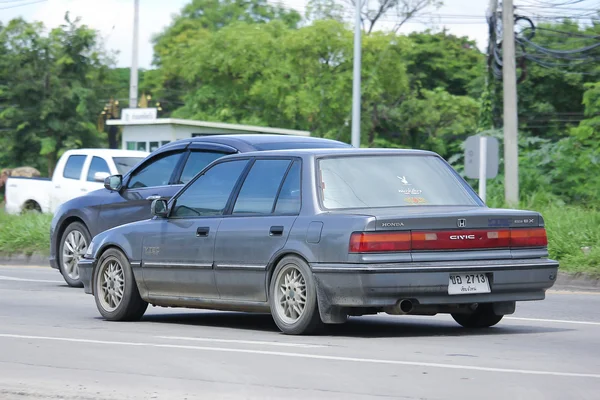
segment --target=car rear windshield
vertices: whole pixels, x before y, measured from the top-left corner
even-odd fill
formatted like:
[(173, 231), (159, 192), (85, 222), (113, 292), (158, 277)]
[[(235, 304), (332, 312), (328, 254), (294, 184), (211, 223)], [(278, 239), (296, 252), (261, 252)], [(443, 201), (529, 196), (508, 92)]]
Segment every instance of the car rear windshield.
[(325, 158), (318, 161), (319, 181), (318, 191), (324, 208), (331, 209), (369, 208), (426, 205), (454, 206), (479, 204), (475, 196), (467, 191), (447, 164), (437, 157), (425, 155), (396, 155), (356, 156), (349, 156)]
[(119, 174), (124, 175), (128, 172), (138, 163), (144, 159), (143, 157), (112, 157)]

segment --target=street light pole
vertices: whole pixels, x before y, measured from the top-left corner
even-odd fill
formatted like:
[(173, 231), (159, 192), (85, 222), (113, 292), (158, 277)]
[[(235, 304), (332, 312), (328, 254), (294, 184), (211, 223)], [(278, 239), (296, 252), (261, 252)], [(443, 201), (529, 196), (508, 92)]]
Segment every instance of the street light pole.
[(133, 32), (132, 55), (132, 60), (130, 72), (130, 82), (129, 105), (130, 108), (137, 108), (138, 96), (138, 41), (139, 19), (139, 0), (134, 0), (134, 19)]
[(354, 44), (353, 77), (352, 115), (351, 145), (355, 147), (360, 147), (360, 123), (361, 101), (361, 4), (361, 0), (356, 0), (355, 19)]

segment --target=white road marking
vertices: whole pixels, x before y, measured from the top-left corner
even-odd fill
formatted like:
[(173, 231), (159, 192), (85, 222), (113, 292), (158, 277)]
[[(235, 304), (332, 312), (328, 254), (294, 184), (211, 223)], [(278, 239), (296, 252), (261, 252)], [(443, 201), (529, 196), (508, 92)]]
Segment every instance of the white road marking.
[(51, 280), (29, 279), (5, 276), (0, 276), (0, 280), (15, 281), (30, 282), (51, 283), (64, 283), (64, 281), (52, 280)]
[(531, 318), (511, 317), (505, 317), (505, 319), (514, 320), (526, 321), (537, 322), (563, 323), (566, 324), (574, 324), (593, 325), (600, 326), (600, 322), (583, 321), (567, 320), (544, 319)]
[(59, 341), (81, 343), (141, 347), (165, 348), (220, 352), (253, 354), (297, 358), (313, 359), (348, 362), (394, 365), (462, 370), (468, 370), (484, 372), (496, 372), (529, 375), (541, 375), (565, 377), (592, 378), (600, 379), (600, 374), (579, 373), (554, 371), (532, 370), (486, 367), (467, 365), (450, 364), (394, 360), (361, 358), (325, 355), (270, 351), (233, 348), (211, 347), (137, 342), (106, 341), (102, 340), (50, 337), (7, 334), (0, 334), (0, 337), (19, 339)]
[(321, 345), (307, 344), (283, 342), (269, 342), (261, 341), (239, 340), (224, 339), (208, 338), (184, 337), (170, 336), (157, 336), (157, 338), (176, 340), (198, 341), (211, 342), (231, 343), (242, 344), (254, 344), (259, 345), (278, 346), (287, 347), (310, 348), (321, 348), (328, 347)]

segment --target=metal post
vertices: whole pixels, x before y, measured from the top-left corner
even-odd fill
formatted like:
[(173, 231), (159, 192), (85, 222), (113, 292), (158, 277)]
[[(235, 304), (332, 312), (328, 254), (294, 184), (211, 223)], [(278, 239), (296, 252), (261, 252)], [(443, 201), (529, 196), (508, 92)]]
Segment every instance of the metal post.
[(129, 105), (130, 108), (137, 108), (138, 98), (138, 41), (139, 19), (139, 0), (134, 0), (134, 19), (133, 32), (132, 55), (132, 60), (130, 72), (130, 82)]
[(517, 205), (519, 200), (518, 152), (518, 131), (517, 98), (516, 68), (515, 55), (514, 24), (514, 17), (513, 0), (503, 0), (502, 23), (503, 30), (502, 53), (503, 72), (504, 136), (504, 156), (505, 178), (505, 199), (508, 205)]
[(480, 136), (479, 145), (480, 158), (479, 161), (479, 195), (483, 202), (486, 203), (486, 195), (487, 173), (487, 137), (483, 136)]
[(361, 96), (361, 4), (361, 0), (355, 0), (356, 2), (355, 16), (354, 47), (353, 84), (352, 111), (352, 120), (351, 143), (353, 147), (360, 147), (360, 128)]

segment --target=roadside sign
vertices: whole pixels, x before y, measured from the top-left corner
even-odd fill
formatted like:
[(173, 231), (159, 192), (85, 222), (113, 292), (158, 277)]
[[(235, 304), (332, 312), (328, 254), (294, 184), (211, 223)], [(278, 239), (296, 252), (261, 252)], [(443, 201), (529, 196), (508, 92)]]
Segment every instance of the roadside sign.
[(465, 151), (464, 155), (465, 161), (465, 173), (468, 178), (479, 179), (479, 195), (485, 203), (486, 197), (486, 180), (497, 177), (499, 165), (499, 146), (497, 138), (475, 135), (467, 138), (465, 142)]

